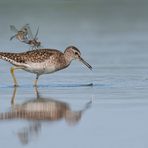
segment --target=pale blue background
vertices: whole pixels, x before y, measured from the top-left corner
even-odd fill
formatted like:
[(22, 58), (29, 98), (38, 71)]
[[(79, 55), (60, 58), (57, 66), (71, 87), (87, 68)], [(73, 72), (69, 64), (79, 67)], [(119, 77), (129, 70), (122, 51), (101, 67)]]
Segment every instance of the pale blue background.
[[(44, 122), (41, 123), (41, 130), (38, 135), (30, 137), (29, 142), (25, 147), (43, 147), (86, 148), (109, 148), (148, 148), (148, 140), (148, 88), (148, 0), (104, 0), (89, 1), (79, 0), (64, 0), (54, 1), (43, 0), (39, 1), (33, 0), (30, 1), (10, 0), (0, 1), (0, 50), (5, 51), (18, 52), (25, 51), (30, 48), (16, 40), (8, 41), (13, 34), (8, 27), (12, 24), (20, 27), (28, 22), (35, 34), (38, 25), (40, 28), (38, 37), (45, 48), (56, 48), (63, 51), (66, 47), (72, 44), (78, 47), (81, 51), (83, 56), (93, 67), (93, 72), (89, 71), (85, 66), (81, 65), (78, 61), (74, 61), (69, 68), (54, 74), (42, 76), (39, 81), (41, 94), (47, 98), (52, 97), (58, 100), (66, 102), (74, 109), (81, 109), (85, 103), (93, 98), (93, 105), (83, 114), (79, 123), (74, 126), (70, 126), (63, 120), (52, 123)], [(23, 120), (16, 120), (12, 121), (0, 121), (0, 147), (21, 147), (22, 145), (17, 136), (17, 132), (24, 127), (28, 126), (30, 122)], [(10, 100), (13, 92), (11, 76), (9, 72), (10, 64), (2, 61), (0, 61), (0, 111), (8, 111), (10, 107)], [(17, 79), (21, 86), (17, 91), (17, 103), (21, 104), (27, 100), (35, 98), (34, 91), (32, 85), (35, 76), (20, 70), (16, 72)], [(74, 85), (93, 83), (94, 87), (69, 87), (70, 84)]]

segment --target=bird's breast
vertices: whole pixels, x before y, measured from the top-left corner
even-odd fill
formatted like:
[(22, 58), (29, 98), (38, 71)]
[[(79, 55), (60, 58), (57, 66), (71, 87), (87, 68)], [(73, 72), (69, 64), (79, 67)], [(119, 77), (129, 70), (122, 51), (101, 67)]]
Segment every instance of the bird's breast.
[(51, 73), (55, 71), (56, 71), (55, 65), (54, 64), (50, 64), (48, 61), (44, 61), (44, 62), (37, 63), (29, 62), (26, 64), (29, 66), (25, 67), (24, 71), (25, 70), (33, 73), (40, 74), (46, 74)]

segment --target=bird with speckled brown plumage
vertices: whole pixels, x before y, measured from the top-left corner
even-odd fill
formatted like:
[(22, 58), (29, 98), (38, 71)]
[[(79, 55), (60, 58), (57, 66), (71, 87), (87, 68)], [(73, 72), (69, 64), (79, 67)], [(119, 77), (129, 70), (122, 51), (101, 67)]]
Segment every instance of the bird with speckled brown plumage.
[(34, 83), (34, 86), (37, 86), (37, 82), (40, 75), (52, 73), (65, 68), (69, 66), (72, 60), (78, 59), (90, 69), (92, 69), (92, 67), (81, 57), (81, 53), (80, 52), (77, 48), (73, 46), (70, 46), (65, 49), (64, 53), (61, 52), (61, 51), (54, 49), (40, 49), (24, 52), (20, 53), (16, 53), (0, 52), (0, 59), (7, 61), (14, 65), (15, 66), (11, 67), (11, 74), (13, 78), (14, 84), (14, 86), (18, 86), (18, 85), (14, 72), (17, 69), (22, 69), (29, 72), (36, 74), (36, 79)]

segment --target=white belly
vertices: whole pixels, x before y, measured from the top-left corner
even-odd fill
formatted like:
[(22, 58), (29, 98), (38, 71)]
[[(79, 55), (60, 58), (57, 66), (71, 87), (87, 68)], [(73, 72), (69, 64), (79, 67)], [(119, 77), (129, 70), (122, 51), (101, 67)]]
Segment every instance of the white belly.
[(25, 66), (24, 70), (32, 73), (41, 74), (46, 74), (51, 73), (55, 71), (56, 71), (55, 65), (53, 64), (49, 64), (49, 62), (47, 66), (47, 62), (46, 61), (41, 63), (36, 63), (28, 62), (26, 68)]

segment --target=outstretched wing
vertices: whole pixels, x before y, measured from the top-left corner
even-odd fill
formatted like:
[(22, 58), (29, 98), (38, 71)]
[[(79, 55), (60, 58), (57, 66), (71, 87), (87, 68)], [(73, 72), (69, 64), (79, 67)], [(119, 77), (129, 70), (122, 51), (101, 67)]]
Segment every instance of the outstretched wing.
[(16, 35), (12, 35), (14, 36), (10, 37), (10, 41), (11, 40), (16, 37)]
[[(10, 25), (10, 30), (16, 33), (18, 33), (18, 31), (14, 25)], [(11, 37), (10, 36), (10, 40), (11, 40), (16, 37), (16, 34)]]
[(38, 26), (37, 31), (35, 35), (34, 39), (37, 40), (37, 36), (39, 31), (39, 27)]
[(26, 29), (27, 31), (27, 35), (29, 40), (33, 39), (33, 35), (30, 27), (29, 24), (26, 24), (23, 29)]
[(17, 30), (16, 27), (14, 25), (10, 25), (10, 30), (16, 33), (18, 32), (18, 28)]

